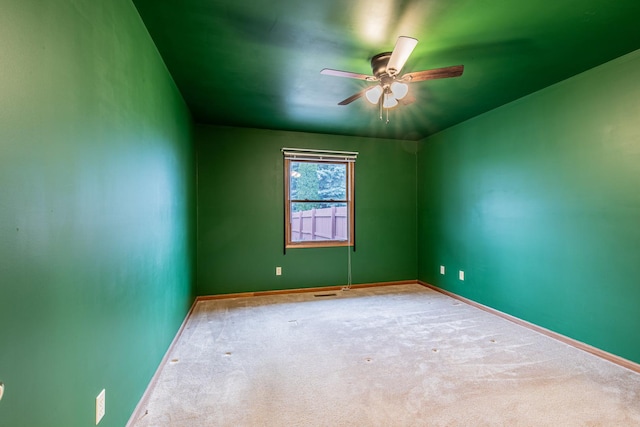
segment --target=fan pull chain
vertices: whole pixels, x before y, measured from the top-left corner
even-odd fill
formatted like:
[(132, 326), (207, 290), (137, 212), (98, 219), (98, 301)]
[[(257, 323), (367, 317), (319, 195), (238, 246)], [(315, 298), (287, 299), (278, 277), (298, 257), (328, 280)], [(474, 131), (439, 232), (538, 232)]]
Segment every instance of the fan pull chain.
[(381, 96), (379, 102), (379, 118), (382, 122), (383, 118), (383, 109), (386, 111), (386, 120), (385, 124), (388, 124), (389, 122), (389, 110), (388, 108), (386, 109), (383, 108), (383, 101), (384, 96)]

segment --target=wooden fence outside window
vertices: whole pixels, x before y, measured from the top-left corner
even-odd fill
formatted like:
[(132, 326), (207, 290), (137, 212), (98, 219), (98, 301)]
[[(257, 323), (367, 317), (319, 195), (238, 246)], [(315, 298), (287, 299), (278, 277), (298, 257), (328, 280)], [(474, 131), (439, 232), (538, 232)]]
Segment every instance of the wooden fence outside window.
[(347, 206), (335, 206), (327, 208), (306, 210), (291, 213), (291, 240), (295, 242), (306, 241), (318, 241), (329, 240), (344, 241), (348, 240), (347, 219)]

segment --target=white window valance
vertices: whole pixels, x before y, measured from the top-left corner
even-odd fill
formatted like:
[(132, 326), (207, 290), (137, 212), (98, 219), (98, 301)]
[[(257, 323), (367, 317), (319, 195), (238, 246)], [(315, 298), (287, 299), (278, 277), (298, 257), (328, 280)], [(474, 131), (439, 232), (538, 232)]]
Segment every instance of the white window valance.
[(330, 162), (340, 161), (355, 162), (358, 154), (358, 152), (323, 150), (292, 148), (281, 148), (285, 159), (292, 160), (296, 160), (300, 161), (303, 160), (319, 162), (324, 161), (332, 161)]

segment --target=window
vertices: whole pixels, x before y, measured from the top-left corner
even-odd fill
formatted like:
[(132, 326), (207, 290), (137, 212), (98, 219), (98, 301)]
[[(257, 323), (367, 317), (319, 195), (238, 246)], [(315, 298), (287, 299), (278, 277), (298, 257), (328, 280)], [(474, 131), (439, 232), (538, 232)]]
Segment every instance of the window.
[(354, 167), (355, 153), (346, 153), (352, 156), (347, 156), (342, 152), (321, 152), (305, 150), (283, 149), (285, 156), (284, 162), (285, 176), (285, 248), (294, 248), (340, 246), (354, 245)]

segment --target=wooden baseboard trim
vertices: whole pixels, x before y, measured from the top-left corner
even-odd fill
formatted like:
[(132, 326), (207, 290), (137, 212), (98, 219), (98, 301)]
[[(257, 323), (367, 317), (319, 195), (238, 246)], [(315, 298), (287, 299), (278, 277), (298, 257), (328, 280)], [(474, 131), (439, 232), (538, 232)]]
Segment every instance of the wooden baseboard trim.
[(161, 370), (167, 363), (174, 348), (182, 334), (191, 315), (196, 307), (197, 299), (195, 299), (177, 332), (160, 362), (158, 366), (138, 403), (135, 408), (126, 425), (126, 427), (131, 427), (146, 414), (146, 407), (151, 391), (156, 387)]
[[(201, 296), (197, 297), (195, 301), (213, 300), (250, 297), (264, 296), (281, 295), (285, 294), (308, 293), (336, 291), (341, 290), (347, 286), (333, 286), (321, 287), (305, 288), (287, 289), (263, 291), (236, 293)], [(417, 280), (408, 280), (404, 281), (381, 282), (362, 284), (354, 284), (349, 287), (352, 289), (401, 285), (412, 284), (416, 284)]]
[(438, 287), (422, 281), (417, 281), (417, 283), (428, 288), (475, 307), (492, 314), (539, 333), (576, 348), (594, 355), (615, 364), (640, 374), (640, 365), (634, 362), (579, 341), (526, 321), (474, 301)]

